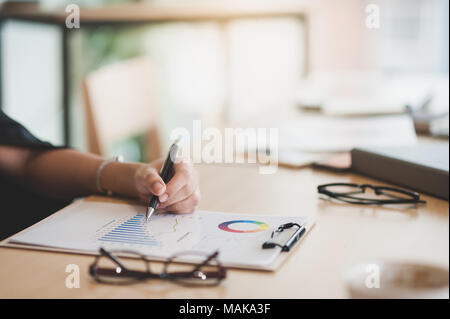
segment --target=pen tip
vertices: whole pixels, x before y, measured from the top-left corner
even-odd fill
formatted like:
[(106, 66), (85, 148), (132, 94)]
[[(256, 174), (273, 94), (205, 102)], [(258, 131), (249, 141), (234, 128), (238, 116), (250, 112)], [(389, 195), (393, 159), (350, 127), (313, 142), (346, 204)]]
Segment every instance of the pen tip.
[(148, 207), (147, 210), (145, 218), (145, 222), (147, 222), (153, 213), (154, 212), (154, 208), (150, 207)]

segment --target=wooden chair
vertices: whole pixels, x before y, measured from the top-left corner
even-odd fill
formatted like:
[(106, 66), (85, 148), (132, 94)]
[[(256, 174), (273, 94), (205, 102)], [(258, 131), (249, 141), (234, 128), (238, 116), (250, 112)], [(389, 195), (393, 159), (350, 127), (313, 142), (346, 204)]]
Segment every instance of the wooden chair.
[(154, 69), (150, 60), (145, 57), (141, 57), (103, 67), (91, 73), (84, 79), (82, 87), (86, 118), (88, 150), (93, 153), (105, 156), (112, 156), (109, 151), (114, 143), (127, 138), (142, 134), (144, 135), (144, 148), (142, 152), (144, 161), (150, 161), (161, 156), (161, 144), (156, 123), (159, 118), (159, 106), (157, 96), (158, 91), (154, 75)]

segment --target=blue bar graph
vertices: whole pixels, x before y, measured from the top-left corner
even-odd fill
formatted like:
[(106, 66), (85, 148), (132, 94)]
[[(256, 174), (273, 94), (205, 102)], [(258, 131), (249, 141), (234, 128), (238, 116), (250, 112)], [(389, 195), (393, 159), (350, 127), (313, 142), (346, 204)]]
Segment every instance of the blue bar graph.
[(144, 216), (143, 214), (137, 214), (114, 228), (98, 239), (101, 241), (106, 242), (128, 244), (142, 245), (153, 246), (157, 246), (158, 242), (147, 233), (143, 222)]

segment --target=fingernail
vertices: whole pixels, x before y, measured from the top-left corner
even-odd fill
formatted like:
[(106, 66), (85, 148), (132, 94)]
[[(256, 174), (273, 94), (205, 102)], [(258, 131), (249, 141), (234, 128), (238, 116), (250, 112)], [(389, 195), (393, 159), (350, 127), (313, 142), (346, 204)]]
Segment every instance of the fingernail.
[(159, 196), (159, 201), (161, 202), (165, 202), (168, 198), (168, 194), (164, 193), (163, 195)]
[(162, 190), (163, 186), (160, 182), (155, 182), (152, 186), (153, 191), (157, 194)]

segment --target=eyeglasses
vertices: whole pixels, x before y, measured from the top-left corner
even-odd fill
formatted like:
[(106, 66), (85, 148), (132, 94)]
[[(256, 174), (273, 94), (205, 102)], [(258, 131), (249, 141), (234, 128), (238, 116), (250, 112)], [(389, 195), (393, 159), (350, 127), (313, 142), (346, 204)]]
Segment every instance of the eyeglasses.
[[(425, 201), (420, 199), (420, 195), (416, 192), (412, 192), (396, 188), (383, 186), (375, 186), (367, 184), (337, 183), (318, 185), (318, 193), (323, 194), (347, 203), (356, 204), (372, 205), (395, 204), (422, 203), (426, 203)], [(371, 196), (365, 192), (368, 189), (374, 190), (376, 197)], [(366, 196), (356, 196), (359, 194), (363, 194)]]
[[(226, 270), (217, 259), (219, 254), (218, 250), (211, 254), (206, 254), (202, 252), (184, 252), (176, 254), (169, 258), (165, 263), (161, 273), (155, 273), (150, 270), (150, 261), (143, 255), (137, 252), (124, 250), (111, 252), (104, 249), (100, 248), (99, 254), (89, 268), (89, 272), (93, 279), (98, 282), (108, 284), (131, 284), (149, 279), (154, 279), (169, 280), (178, 284), (190, 286), (214, 286), (219, 284), (222, 280), (226, 278)], [(137, 257), (141, 262), (135, 263), (131, 266), (127, 266), (114, 254), (125, 254), (131, 257)], [(181, 262), (188, 259), (200, 261), (194, 265), (178, 264)]]

